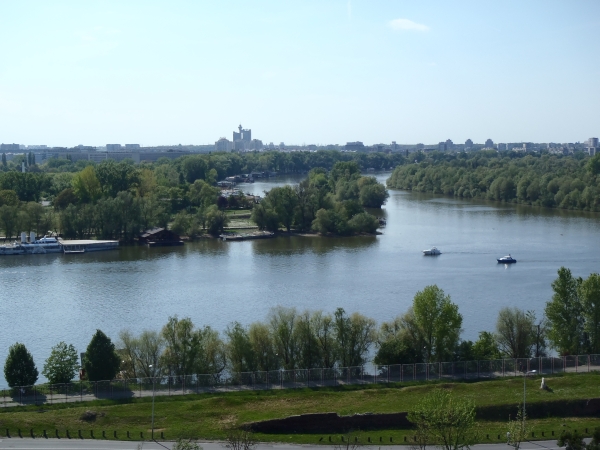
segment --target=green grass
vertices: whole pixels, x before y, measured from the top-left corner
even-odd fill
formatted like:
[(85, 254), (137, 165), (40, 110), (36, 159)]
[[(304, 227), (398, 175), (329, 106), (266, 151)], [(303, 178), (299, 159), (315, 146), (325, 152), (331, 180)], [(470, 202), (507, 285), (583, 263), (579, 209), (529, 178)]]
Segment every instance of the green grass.
[[(205, 439), (224, 439), (227, 428), (249, 422), (312, 412), (336, 412), (342, 415), (367, 412), (380, 413), (408, 411), (429, 391), (438, 387), (451, 390), (455, 395), (473, 399), (478, 406), (497, 405), (515, 405), (522, 401), (523, 379), (519, 377), (499, 380), (476, 382), (351, 386), (332, 388), (215, 393), (172, 397), (156, 397), (155, 412), (155, 430), (163, 430), (167, 439), (184, 436)], [(141, 430), (147, 439), (150, 431), (151, 398), (119, 402), (108, 400), (37, 407), (33, 406), (9, 408), (0, 410), (0, 436), (5, 436), (7, 427), (15, 437), (19, 428), (27, 437), (31, 428), (38, 437), (45, 429), (52, 437), (56, 428), (64, 438), (67, 428), (74, 437), (81, 429), (85, 438), (90, 436), (89, 430), (94, 430), (95, 437), (100, 437), (104, 429), (108, 438), (112, 438), (114, 429), (120, 439), (125, 438), (127, 429), (138, 440)], [(539, 378), (527, 379), (527, 403), (580, 399), (599, 397), (600, 373), (545, 377), (553, 392), (539, 390)], [(536, 439), (551, 438), (551, 432), (560, 433), (564, 424), (582, 431), (600, 426), (600, 418), (550, 418), (532, 421)], [(312, 434), (258, 434), (257, 438), (264, 441), (329, 444), (329, 436)], [(369, 436), (375, 444), (397, 443), (403, 443), (405, 435), (410, 442), (412, 429), (364, 432), (359, 435), (365, 443)], [(503, 441), (506, 431), (505, 422), (479, 422), (481, 442), (494, 442)], [(83, 422), (79, 418), (87, 409), (105, 414), (92, 423)], [(340, 436), (332, 435), (332, 443), (340, 443)]]

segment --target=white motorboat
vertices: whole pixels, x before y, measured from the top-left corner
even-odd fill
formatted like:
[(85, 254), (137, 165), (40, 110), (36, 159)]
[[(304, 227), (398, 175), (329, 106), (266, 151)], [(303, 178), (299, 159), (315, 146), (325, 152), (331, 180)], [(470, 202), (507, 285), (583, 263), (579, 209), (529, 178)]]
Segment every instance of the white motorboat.
[(435, 247), (432, 247), (432, 248), (425, 250), (423, 250), (423, 254), (427, 256), (436, 256), (441, 254), (441, 251)]

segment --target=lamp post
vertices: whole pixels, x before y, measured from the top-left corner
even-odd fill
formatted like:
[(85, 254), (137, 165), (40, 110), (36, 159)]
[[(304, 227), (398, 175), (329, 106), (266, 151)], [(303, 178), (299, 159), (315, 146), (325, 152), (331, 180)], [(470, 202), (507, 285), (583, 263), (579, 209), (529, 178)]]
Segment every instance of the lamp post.
[[(155, 388), (155, 378), (154, 376), (152, 377), (153, 383), (153, 387), (152, 406), (152, 416), (151, 435), (151, 439), (154, 440), (154, 408)], [(149, 365), (149, 369), (153, 369), (153, 365)], [(153, 376), (154, 374), (154, 370), (152, 372)]]
[(522, 413), (523, 426), (524, 426), (526, 414), (526, 379), (527, 375), (537, 373), (536, 369), (531, 371), (525, 371), (523, 377), (524, 381), (523, 390), (523, 415)]

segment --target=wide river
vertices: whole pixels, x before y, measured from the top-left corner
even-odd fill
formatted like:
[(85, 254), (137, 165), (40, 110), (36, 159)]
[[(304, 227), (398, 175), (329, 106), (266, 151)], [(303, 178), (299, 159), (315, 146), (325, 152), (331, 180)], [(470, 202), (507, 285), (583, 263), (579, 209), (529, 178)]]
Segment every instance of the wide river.
[[(332, 312), (339, 306), (350, 312), (358, 311), (380, 322), (390, 320), (408, 309), (416, 292), (431, 284), (438, 284), (458, 305), (463, 317), (463, 339), (476, 339), (479, 330), (493, 331), (499, 308), (512, 306), (535, 311), (541, 318), (545, 304), (552, 296), (551, 283), (561, 265), (570, 268), (576, 276), (586, 276), (600, 269), (600, 215), (493, 203), (456, 200), (452, 198), (390, 190), (390, 197), (382, 212), (388, 224), (377, 237), (328, 238), (318, 237), (282, 237), (275, 239), (239, 242), (203, 240), (175, 248), (126, 247), (113, 251), (74, 255), (5, 256), (0, 258), (0, 362), (3, 367), (9, 345), (22, 341), (33, 354), (40, 372), (52, 346), (61, 341), (73, 344), (82, 352), (96, 329), (101, 329), (116, 341), (122, 328), (137, 332), (146, 329), (160, 329), (169, 316), (190, 317), (196, 325), (210, 325), (221, 332), (232, 320), (246, 324), (265, 319), (271, 307), (278, 305)], [(258, 193), (277, 185), (297, 183), (299, 177), (242, 185), (244, 191)], [(517, 264), (506, 266), (496, 263), (496, 258), (509, 253), (518, 260)], [(420, 251), (435, 245), (444, 253), (440, 257), (425, 257)], [(388, 173), (377, 175), (383, 183)]]

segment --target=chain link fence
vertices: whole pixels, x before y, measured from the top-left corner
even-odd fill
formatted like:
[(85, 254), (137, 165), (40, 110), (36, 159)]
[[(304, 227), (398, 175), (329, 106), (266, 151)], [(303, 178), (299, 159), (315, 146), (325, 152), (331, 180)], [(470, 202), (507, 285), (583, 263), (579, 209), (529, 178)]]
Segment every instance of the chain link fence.
[(433, 363), (405, 364), (380, 366), (372, 365), (348, 367), (284, 370), (196, 375), (174, 376), (160, 376), (153, 378), (116, 379), (111, 381), (79, 381), (56, 385), (46, 384), (8, 388), (0, 390), (1, 407), (63, 403), (104, 399), (123, 399), (171, 395), (184, 395), (211, 392), (328, 387), (346, 385), (409, 382), (433, 380), (466, 380), (487, 379), (516, 376), (534, 370), (540, 374), (591, 372), (600, 370), (600, 355), (580, 355), (574, 356)]

